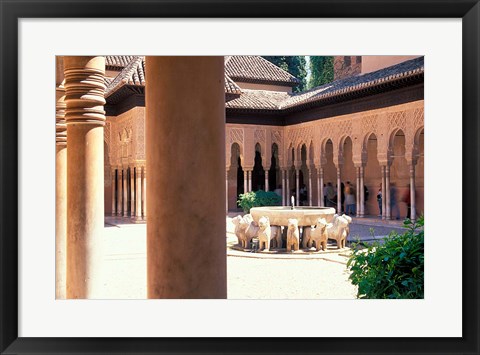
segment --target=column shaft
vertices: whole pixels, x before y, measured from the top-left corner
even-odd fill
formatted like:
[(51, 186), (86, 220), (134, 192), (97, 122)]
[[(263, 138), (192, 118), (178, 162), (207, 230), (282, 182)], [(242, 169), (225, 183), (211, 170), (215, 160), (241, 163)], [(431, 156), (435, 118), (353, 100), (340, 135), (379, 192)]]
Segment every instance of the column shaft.
[(116, 204), (117, 202), (116, 215), (118, 216), (122, 216), (122, 192), (123, 194), (122, 185), (122, 180), (123, 182), (122, 175), (122, 171), (121, 169), (117, 169), (117, 192), (116, 197), (117, 199)]
[[(210, 298), (227, 298), (225, 227), (225, 190), (221, 188), (225, 175), (225, 125), (224, 58), (220, 56), (190, 57), (146, 56), (146, 161), (149, 172), (149, 193), (156, 198), (148, 198), (147, 239), (147, 298), (199, 299)], [(194, 149), (185, 142), (195, 142)], [(212, 199), (212, 191), (216, 191), (216, 196)], [(195, 175), (195, 183), (190, 179)]]
[(319, 183), (320, 188), (319, 186), (320, 191), (319, 196), (319, 205), (321, 206), (325, 206), (324, 195), (324, 172), (323, 168), (318, 169), (318, 170), (320, 178)]
[(105, 69), (105, 57), (82, 57), (64, 57), (66, 100), (66, 113), (67, 131), (69, 148), (67, 152), (67, 253), (68, 257), (67, 268), (67, 298), (91, 298), (103, 283), (100, 276), (101, 244), (104, 222), (104, 135), (105, 113), (103, 109), (105, 85), (104, 79)]
[(112, 207), (111, 216), (115, 216), (116, 214), (116, 210), (115, 212), (116, 206), (116, 189), (115, 185), (116, 183), (116, 170), (112, 170), (111, 173), (112, 194), (111, 198), (112, 200)]
[(360, 172), (360, 217), (363, 217), (365, 214), (365, 190), (364, 185), (365, 187), (364, 180), (364, 167), (362, 166), (359, 168)]
[(290, 173), (290, 169), (289, 168), (286, 172), (286, 205), (290, 205), (290, 181), (289, 177)]
[(248, 171), (246, 170), (244, 170), (244, 193), (247, 193), (248, 191)]
[(416, 220), (416, 203), (415, 182), (415, 165), (411, 164), (413, 165), (410, 165), (410, 206), (411, 204), (410, 212), (410, 216), (408, 216), (412, 221)]
[(299, 206), (300, 204), (300, 195), (299, 178), (300, 170), (298, 169), (295, 170), (296, 174), (296, 205)]
[(269, 170), (266, 169), (265, 172), (265, 191), (269, 191)]
[(356, 216), (359, 217), (361, 213), (360, 191), (361, 187), (360, 182), (360, 167), (355, 167), (356, 173)]
[(341, 193), (342, 195), (341, 180), (341, 169), (339, 166), (337, 169), (337, 214), (341, 214), (342, 210)]
[(251, 170), (249, 170), (248, 173), (248, 191), (251, 192), (252, 190), (252, 175), (253, 171)]
[(281, 170), (282, 178), (282, 206), (285, 206), (286, 196), (286, 191), (285, 184), (286, 186), (285, 170), (283, 169)]
[(386, 219), (392, 219), (391, 202), (390, 190), (391, 192), (390, 183), (390, 169), (389, 165), (385, 165), (385, 178), (386, 184), (385, 182), (386, 190)]
[(382, 176), (382, 219), (386, 219), (386, 185), (385, 170), (385, 166), (381, 166)]
[(67, 150), (65, 113), (66, 105), (64, 100), (66, 96), (62, 96), (57, 102), (56, 107), (56, 157), (55, 172), (56, 170), (55, 185), (56, 189), (55, 194), (56, 200), (55, 209), (56, 215), (55, 220), (56, 224), (55, 228), (56, 234), (55, 244), (56, 248), (55, 263), (56, 272), (55, 287), (56, 290), (55, 299), (66, 299), (66, 273), (67, 255), (66, 251), (67, 245)]
[(311, 169), (308, 169), (308, 171), (309, 187), (308, 192), (309, 206), (311, 206), (313, 205), (312, 198), (312, 174)]
[(130, 217), (135, 218), (135, 198), (136, 200), (135, 191), (135, 171), (133, 167), (130, 170)]
[(136, 187), (135, 200), (136, 204), (135, 213), (135, 219), (138, 221), (142, 220), (142, 185), (141, 176), (142, 176), (141, 172), (141, 168), (140, 166), (135, 169)]
[(142, 215), (144, 220), (146, 221), (147, 219), (147, 181), (146, 176), (147, 178), (146, 171), (146, 167), (144, 166), (142, 170), (142, 193), (143, 201), (142, 199), (143, 204), (143, 208)]
[(126, 217), (128, 216), (128, 173), (128, 169), (124, 168), (126, 169), (123, 169), (123, 188), (123, 216)]

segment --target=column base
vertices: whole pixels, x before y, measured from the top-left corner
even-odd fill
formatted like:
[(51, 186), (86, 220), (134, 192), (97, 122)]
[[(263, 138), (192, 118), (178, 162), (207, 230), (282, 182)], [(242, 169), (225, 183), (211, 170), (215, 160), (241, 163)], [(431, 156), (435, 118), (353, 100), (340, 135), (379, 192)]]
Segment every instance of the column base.
[(133, 222), (137, 224), (145, 224), (146, 222), (147, 221), (140, 216), (136, 216), (135, 218), (132, 218), (132, 222)]

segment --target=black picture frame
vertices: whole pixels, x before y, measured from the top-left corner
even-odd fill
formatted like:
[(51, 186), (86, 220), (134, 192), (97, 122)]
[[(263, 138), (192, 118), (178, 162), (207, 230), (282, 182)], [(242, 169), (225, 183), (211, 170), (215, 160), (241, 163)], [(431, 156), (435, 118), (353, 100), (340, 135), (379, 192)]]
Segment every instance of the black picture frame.
[[(479, 54), (480, 6), (476, 0), (420, 0), (415, 2), (407, 0), (334, 0), (232, 1), (210, 0), (150, 0), (98, 1), (80, 0), (74, 1), (38, 0), (22, 1), (0, 0), (1, 24), (1, 87), (0, 106), (1, 110), (0, 129), (1, 135), (0, 206), (0, 354), (25, 354), (29, 353), (62, 354), (70, 353), (109, 354), (123, 353), (142, 354), (195, 354), (224, 353), (327, 354), (479, 354), (479, 248), (478, 235), (480, 220), (478, 216), (479, 132)], [(18, 338), (18, 331), (18, 154), (18, 83), (18, 18), (51, 18), (168, 17), (333, 17), (354, 18), (358, 17), (381, 18), (462, 18), (463, 92), (463, 130), (462, 154), (463, 217), (462, 246), (463, 292), (462, 306), (463, 318), (463, 336), (459, 338), (92, 338)], [(347, 320), (346, 327), (355, 325)]]

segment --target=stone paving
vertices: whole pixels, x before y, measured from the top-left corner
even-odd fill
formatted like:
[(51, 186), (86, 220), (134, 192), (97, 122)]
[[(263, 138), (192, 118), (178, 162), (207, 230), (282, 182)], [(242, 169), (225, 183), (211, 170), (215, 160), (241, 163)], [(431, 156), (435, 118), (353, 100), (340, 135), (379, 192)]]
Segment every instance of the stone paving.
[[(260, 253), (248, 253), (232, 250), (230, 247), (237, 243), (231, 219), (228, 215), (226, 240), (227, 244), (227, 265), (228, 299), (355, 299), (356, 289), (348, 280), (349, 273), (346, 269), (348, 250), (330, 253), (303, 255), (272, 255)], [(108, 299), (146, 299), (146, 224), (135, 224), (123, 218), (106, 217), (104, 238), (102, 242), (104, 252), (103, 267), (100, 273), (103, 280), (103, 289), (98, 291), (95, 298)], [(386, 224), (384, 222), (366, 219), (359, 221), (355, 219), (351, 226), (351, 237), (359, 236), (362, 241), (368, 241), (373, 239), (370, 234), (370, 228), (374, 228), (376, 238), (380, 238), (388, 234), (392, 228), (402, 232), (399, 223)], [(330, 249), (334, 249), (332, 244)]]

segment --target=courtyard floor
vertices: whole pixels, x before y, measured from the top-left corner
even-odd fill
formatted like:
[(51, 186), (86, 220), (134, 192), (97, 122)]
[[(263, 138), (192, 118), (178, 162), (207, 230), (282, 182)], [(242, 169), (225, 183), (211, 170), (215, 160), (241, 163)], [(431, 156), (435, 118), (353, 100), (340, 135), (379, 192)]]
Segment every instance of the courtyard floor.
[[(238, 241), (233, 233), (234, 227), (230, 220), (235, 214), (228, 214), (226, 240), (227, 246), (227, 283), (229, 299), (355, 299), (356, 289), (348, 280), (349, 274), (346, 269), (347, 255), (348, 251), (305, 255), (275, 255), (259, 253), (247, 253), (230, 249)], [(99, 272), (103, 281), (101, 289), (95, 291), (95, 298), (108, 299), (146, 299), (146, 225), (129, 223), (128, 219), (111, 217), (106, 217), (103, 245), (104, 255)], [(381, 221), (366, 218), (361, 220), (355, 219), (351, 226), (351, 233), (349, 239), (358, 238), (364, 241), (382, 238), (393, 229), (401, 231), (401, 224), (396, 221)], [(374, 237), (371, 236), (371, 228), (374, 228)]]

